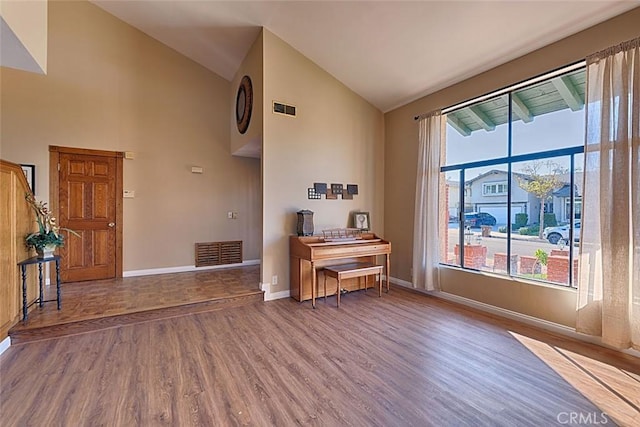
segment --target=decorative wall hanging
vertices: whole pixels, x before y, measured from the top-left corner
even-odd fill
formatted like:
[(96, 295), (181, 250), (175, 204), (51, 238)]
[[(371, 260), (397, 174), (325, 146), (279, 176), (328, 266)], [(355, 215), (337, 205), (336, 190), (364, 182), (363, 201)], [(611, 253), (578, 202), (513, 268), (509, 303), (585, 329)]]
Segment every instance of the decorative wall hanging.
[(314, 183), (314, 188), (316, 193), (321, 194), (326, 194), (327, 190), (327, 184), (325, 183)]
[(238, 129), (241, 134), (244, 134), (247, 130), (250, 122), (252, 110), (253, 98), (252, 82), (249, 76), (245, 75), (242, 79), (239, 86), (236, 99), (236, 120)]
[(307, 193), (308, 199), (321, 199), (321, 195), (325, 195), (328, 200), (336, 200), (339, 194), (345, 200), (353, 200), (353, 195), (358, 195), (358, 185), (354, 184), (348, 184), (346, 185), (338, 183), (333, 183), (329, 185), (327, 183), (315, 182), (312, 188), (308, 188)]
[(322, 195), (316, 192), (314, 188), (308, 188), (308, 199), (311, 199), (316, 200), (321, 199), (321, 197)]
[(35, 193), (35, 165), (27, 164), (22, 164), (21, 167), (31, 190), (34, 195)]

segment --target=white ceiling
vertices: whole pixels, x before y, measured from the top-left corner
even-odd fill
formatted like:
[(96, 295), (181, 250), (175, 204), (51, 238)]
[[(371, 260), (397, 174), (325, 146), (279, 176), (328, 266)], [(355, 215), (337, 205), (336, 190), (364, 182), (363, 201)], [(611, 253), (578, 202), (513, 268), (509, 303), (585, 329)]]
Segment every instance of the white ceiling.
[(277, 35), (368, 101), (385, 112), (513, 59), (640, 5), (639, 1), (598, 0), (564, 1), (523, 0), (501, 1), (271, 1), (154, 0), (91, 0), (98, 6), (227, 79), (231, 80), (262, 27)]

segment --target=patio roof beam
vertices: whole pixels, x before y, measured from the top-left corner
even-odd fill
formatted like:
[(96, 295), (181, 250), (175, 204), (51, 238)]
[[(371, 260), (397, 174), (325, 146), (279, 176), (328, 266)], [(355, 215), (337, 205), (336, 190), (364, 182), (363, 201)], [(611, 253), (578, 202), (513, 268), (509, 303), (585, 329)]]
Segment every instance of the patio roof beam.
[(447, 114), (447, 120), (450, 125), (463, 136), (468, 136), (471, 134), (471, 130), (461, 121), (455, 116), (451, 114)]
[(582, 109), (584, 105), (584, 102), (579, 94), (568, 76), (562, 76), (551, 79), (552, 84), (553, 84), (563, 99), (571, 109), (573, 111), (577, 111)]
[[(517, 93), (512, 93), (513, 113), (525, 123), (533, 122), (533, 116), (526, 104), (522, 100)], [(508, 104), (509, 100), (508, 94), (506, 94), (501, 97), (506, 104)]]
[(483, 128), (487, 131), (493, 131), (495, 128), (495, 124), (484, 112), (478, 105), (474, 105), (476, 106), (471, 106), (467, 108), (469, 115)]

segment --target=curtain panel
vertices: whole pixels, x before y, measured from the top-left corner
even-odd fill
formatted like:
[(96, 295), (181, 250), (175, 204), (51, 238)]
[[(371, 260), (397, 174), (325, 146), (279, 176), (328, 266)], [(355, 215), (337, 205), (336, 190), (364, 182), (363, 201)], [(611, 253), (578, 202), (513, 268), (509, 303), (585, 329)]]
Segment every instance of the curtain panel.
[(419, 144), (416, 189), (415, 199), (412, 283), (414, 288), (432, 291), (439, 289), (438, 278), (438, 269), (440, 246), (438, 231), (440, 206), (439, 205), (441, 145), (444, 141), (441, 111), (435, 111), (420, 119), (418, 123), (419, 129)]
[(580, 332), (601, 337), (604, 343), (620, 349), (631, 348), (640, 349), (640, 37), (590, 56), (587, 61), (586, 129), (581, 244), (579, 259), (578, 298), (576, 329)]

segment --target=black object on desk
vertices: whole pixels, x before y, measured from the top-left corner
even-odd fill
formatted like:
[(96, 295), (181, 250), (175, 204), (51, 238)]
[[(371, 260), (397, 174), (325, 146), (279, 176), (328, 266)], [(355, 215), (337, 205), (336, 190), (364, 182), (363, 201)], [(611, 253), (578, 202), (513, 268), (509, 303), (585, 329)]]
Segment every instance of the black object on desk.
[[(28, 315), (27, 311), (30, 306), (38, 302), (41, 308), (45, 302), (57, 301), (57, 310), (61, 309), (60, 273), (60, 256), (54, 255), (46, 258), (31, 257), (18, 263), (21, 269), (22, 286), (23, 316), (23, 321), (27, 320)], [(43, 300), (43, 264), (51, 262), (55, 262), (56, 268), (56, 288), (57, 296), (55, 300)], [(26, 267), (33, 264), (38, 264), (39, 276), (39, 297), (32, 302), (28, 304), (27, 299)]]

